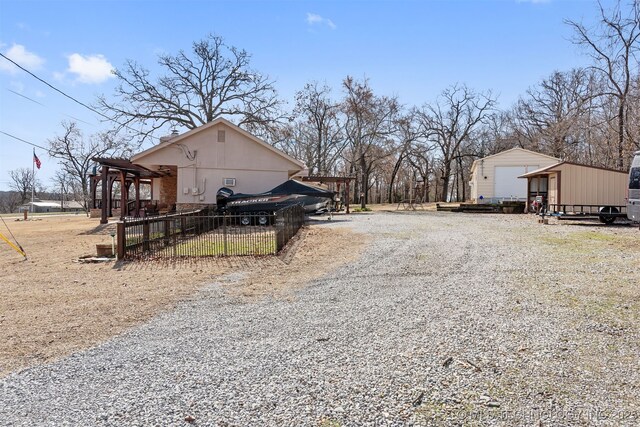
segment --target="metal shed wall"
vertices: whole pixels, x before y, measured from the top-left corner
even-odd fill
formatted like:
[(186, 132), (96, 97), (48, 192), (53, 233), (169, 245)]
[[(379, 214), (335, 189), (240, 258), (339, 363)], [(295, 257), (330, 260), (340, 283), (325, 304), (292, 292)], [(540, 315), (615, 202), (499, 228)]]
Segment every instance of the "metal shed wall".
[(570, 205), (599, 205), (622, 206), (626, 204), (626, 192), (628, 177), (628, 173), (568, 163), (564, 163), (557, 168), (559, 172), (560, 190), (559, 198), (561, 204)]

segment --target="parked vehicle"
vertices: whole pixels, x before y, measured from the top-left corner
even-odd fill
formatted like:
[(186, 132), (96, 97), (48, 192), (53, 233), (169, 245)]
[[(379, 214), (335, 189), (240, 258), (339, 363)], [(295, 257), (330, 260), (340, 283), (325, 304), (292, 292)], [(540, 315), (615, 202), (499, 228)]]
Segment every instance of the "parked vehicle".
[(630, 220), (634, 222), (640, 222), (640, 151), (636, 152), (630, 169), (629, 176), (627, 211), (627, 215)]
[(253, 221), (260, 225), (266, 225), (272, 213), (285, 207), (297, 204), (303, 206), (306, 214), (318, 214), (328, 212), (335, 195), (334, 191), (330, 191), (293, 180), (289, 180), (267, 192), (258, 194), (235, 194), (231, 189), (223, 187), (218, 190), (216, 198), (217, 209), (222, 212), (245, 214), (241, 221), (243, 225), (248, 225)]

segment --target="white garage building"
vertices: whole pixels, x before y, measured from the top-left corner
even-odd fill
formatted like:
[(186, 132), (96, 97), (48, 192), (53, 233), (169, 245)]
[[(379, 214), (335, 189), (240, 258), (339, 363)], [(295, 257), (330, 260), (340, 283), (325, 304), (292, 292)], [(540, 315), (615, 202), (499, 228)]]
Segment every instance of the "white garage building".
[[(532, 171), (559, 163), (560, 159), (521, 148), (513, 148), (508, 150), (474, 161), (471, 168), (470, 193), (472, 202), (479, 203), (497, 203), (504, 200), (514, 200), (527, 201), (527, 183), (517, 177)], [(546, 189), (539, 189), (545, 192)]]

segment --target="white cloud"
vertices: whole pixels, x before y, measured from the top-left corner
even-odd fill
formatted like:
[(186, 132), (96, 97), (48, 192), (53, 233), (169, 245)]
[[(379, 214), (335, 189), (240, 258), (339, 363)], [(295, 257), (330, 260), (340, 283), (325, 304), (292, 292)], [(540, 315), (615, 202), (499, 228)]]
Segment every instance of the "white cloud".
[(53, 72), (53, 78), (57, 81), (63, 81), (65, 76), (65, 74), (61, 72)]
[(317, 25), (325, 25), (331, 29), (334, 30), (337, 28), (335, 24), (331, 19), (325, 18), (324, 18), (320, 15), (308, 12), (306, 17), (306, 21), (308, 25), (312, 26)]
[[(39, 70), (45, 62), (45, 60), (34, 53), (27, 51), (23, 45), (14, 44), (3, 53), (6, 56), (21, 66), (31, 71)], [(19, 69), (15, 65), (4, 59), (0, 59), (0, 70), (13, 74), (17, 73)]]
[(76, 75), (76, 80), (82, 83), (87, 83), (92, 84), (97, 83), (101, 83), (114, 76), (112, 72), (114, 68), (110, 62), (101, 54), (84, 56), (75, 52), (74, 54), (68, 56), (69, 67), (66, 71)]

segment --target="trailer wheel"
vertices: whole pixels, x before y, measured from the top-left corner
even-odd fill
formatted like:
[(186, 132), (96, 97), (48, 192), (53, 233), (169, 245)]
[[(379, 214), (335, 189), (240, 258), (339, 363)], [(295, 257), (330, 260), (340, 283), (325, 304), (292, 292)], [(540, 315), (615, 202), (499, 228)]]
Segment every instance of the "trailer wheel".
[(268, 225), (269, 221), (269, 216), (267, 212), (260, 212), (257, 219), (258, 225), (263, 226), (264, 226)]
[(251, 217), (248, 215), (243, 215), (240, 220), (241, 225), (246, 226), (250, 225), (251, 223)]
[[(614, 222), (616, 218), (615, 216), (605, 216), (601, 215), (600, 214), (599, 219), (600, 222), (608, 225), (614, 223)], [(600, 208), (599, 212), (602, 213), (611, 214), (615, 214), (619, 212), (617, 208), (609, 206), (605, 206), (605, 207)]]

